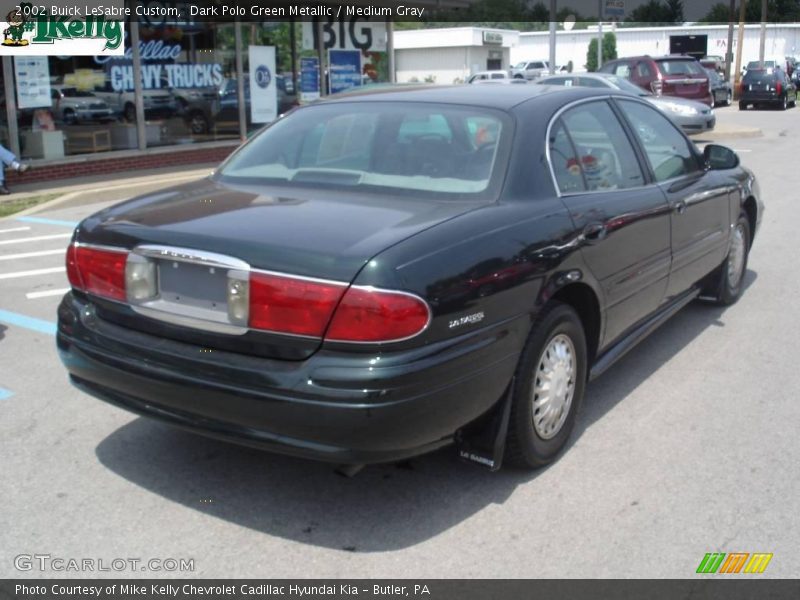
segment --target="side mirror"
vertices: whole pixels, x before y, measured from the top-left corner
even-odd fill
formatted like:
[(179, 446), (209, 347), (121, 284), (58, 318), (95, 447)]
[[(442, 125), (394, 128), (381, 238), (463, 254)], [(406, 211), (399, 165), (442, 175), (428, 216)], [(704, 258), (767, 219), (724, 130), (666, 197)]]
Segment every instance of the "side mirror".
[(727, 147), (714, 144), (710, 144), (704, 147), (703, 155), (705, 162), (708, 168), (712, 170), (723, 170), (736, 168), (740, 163), (739, 157), (734, 151)]

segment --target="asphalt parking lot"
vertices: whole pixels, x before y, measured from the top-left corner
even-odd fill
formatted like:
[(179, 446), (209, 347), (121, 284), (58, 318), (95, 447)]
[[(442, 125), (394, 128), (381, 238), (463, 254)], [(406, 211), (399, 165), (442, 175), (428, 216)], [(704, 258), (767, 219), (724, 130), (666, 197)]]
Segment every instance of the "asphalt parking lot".
[[(111, 407), (72, 388), (58, 359), (53, 338), (56, 306), (67, 285), (62, 256), (74, 224), (104, 203), (57, 208), (24, 218), (0, 220), (0, 460), (5, 491), (0, 519), (0, 577), (115, 576), (294, 577), (691, 577), (706, 552), (766, 552), (775, 554), (763, 577), (796, 577), (800, 570), (800, 449), (797, 363), (800, 358), (800, 283), (793, 251), (800, 212), (795, 186), (800, 110), (739, 112), (735, 107), (718, 109), (718, 124), (761, 128), (764, 136), (723, 139), (758, 176), (767, 210), (750, 259), (746, 292), (737, 304), (725, 310), (700, 303), (691, 304), (597, 381), (591, 383), (571, 446), (553, 466), (531, 474), (507, 468), (494, 475), (458, 461), (452, 448), (402, 464), (368, 468), (351, 480), (339, 477), (326, 465), (262, 453), (180, 432)], [(35, 554), (67, 559), (194, 559), (192, 572), (102, 572), (18, 571), (14, 557)]]

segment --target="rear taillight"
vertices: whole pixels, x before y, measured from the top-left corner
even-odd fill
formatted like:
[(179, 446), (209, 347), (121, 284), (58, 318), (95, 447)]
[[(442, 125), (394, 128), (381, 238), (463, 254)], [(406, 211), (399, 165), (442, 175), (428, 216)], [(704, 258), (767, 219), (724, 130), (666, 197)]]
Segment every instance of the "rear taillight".
[(252, 271), (249, 281), (249, 327), (278, 333), (316, 337), (338, 342), (383, 343), (410, 338), (424, 331), (430, 320), (430, 309), (423, 299), (405, 292), (382, 290), (370, 287), (347, 287), (345, 284)]
[(98, 296), (121, 301), (126, 300), (125, 272), (128, 253), (124, 251), (101, 249), (76, 245), (72, 245), (67, 249), (66, 264), (67, 275), (71, 285), (75, 288)]
[(778, 96), (779, 95), (782, 93), (782, 84), (779, 80), (776, 84), (775, 90)]
[(659, 77), (651, 82), (651, 90), (655, 95), (659, 96), (662, 94), (664, 85), (660, 75)]
[(249, 280), (249, 324), (252, 328), (288, 334), (321, 337), (346, 287), (342, 284), (257, 272), (251, 272)]
[(408, 293), (382, 290), (369, 287), (352, 287), (347, 290), (338, 307), (325, 337), (328, 341), (357, 342), (382, 342), (397, 341), (413, 337), (426, 329), (431, 319), (429, 307), (421, 298)]
[[(281, 334), (314, 337), (339, 342), (380, 343), (400, 341), (417, 335), (426, 329), (431, 319), (430, 309), (424, 300), (410, 293), (363, 286), (348, 287), (347, 283), (294, 276), (271, 272), (230, 269), (227, 278), (227, 321), (233, 325)], [(72, 288), (105, 298), (141, 305), (152, 299), (159, 301), (157, 263), (133, 252), (73, 244), (67, 250), (66, 269)]]

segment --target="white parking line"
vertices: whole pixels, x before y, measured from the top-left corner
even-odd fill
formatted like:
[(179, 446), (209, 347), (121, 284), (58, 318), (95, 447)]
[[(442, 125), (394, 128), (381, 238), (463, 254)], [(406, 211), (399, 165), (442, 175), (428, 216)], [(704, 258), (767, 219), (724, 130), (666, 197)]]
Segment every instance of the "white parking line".
[(63, 255), (67, 252), (65, 247), (64, 249), (48, 250), (14, 254), (6, 255), (0, 255), (0, 261), (8, 260), (12, 260), (36, 257), (42, 256), (57, 255)]
[(40, 275), (64, 272), (66, 267), (60, 267), (40, 269), (25, 271), (6, 273), (0, 274), (0, 280)]
[(65, 288), (61, 289), (48, 290), (37, 292), (32, 292), (26, 293), (26, 299), (34, 299), (53, 296), (59, 296), (63, 295), (68, 292), (71, 288)]
[(48, 240), (53, 239), (63, 239), (72, 237), (72, 233), (66, 233), (62, 234), (57, 234), (42, 236), (38, 236), (26, 238), (22, 238), (7, 240), (0, 241), (0, 245), (4, 245), (18, 243), (22, 243), (40, 241)]
[(15, 227), (17, 228), (12, 228), (0, 230), (0, 234), (7, 233), (23, 231), (27, 231), (30, 230), (30, 227)]

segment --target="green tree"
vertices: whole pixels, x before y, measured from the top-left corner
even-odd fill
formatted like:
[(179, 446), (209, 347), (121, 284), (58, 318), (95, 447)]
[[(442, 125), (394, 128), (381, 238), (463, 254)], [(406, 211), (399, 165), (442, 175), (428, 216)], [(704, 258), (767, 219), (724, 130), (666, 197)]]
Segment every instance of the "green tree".
[(682, 23), (684, 20), (682, 0), (651, 0), (647, 3), (639, 6), (630, 12), (629, 16), (625, 20), (624, 26), (634, 26), (643, 25), (647, 26), (660, 25), (669, 25), (677, 23)]
[[(608, 32), (604, 34), (602, 47), (603, 53), (602, 58), (604, 62), (612, 60), (617, 58), (616, 35), (612, 32)], [(587, 60), (586, 67), (589, 72), (594, 72), (598, 70), (597, 53), (597, 38), (593, 38), (590, 42), (587, 54)]]
[[(707, 14), (699, 20), (699, 22), (710, 23), (729, 23), (729, 14), (730, 8), (729, 4), (720, 2), (713, 5)], [(738, 12), (734, 11), (734, 19), (738, 19)]]

